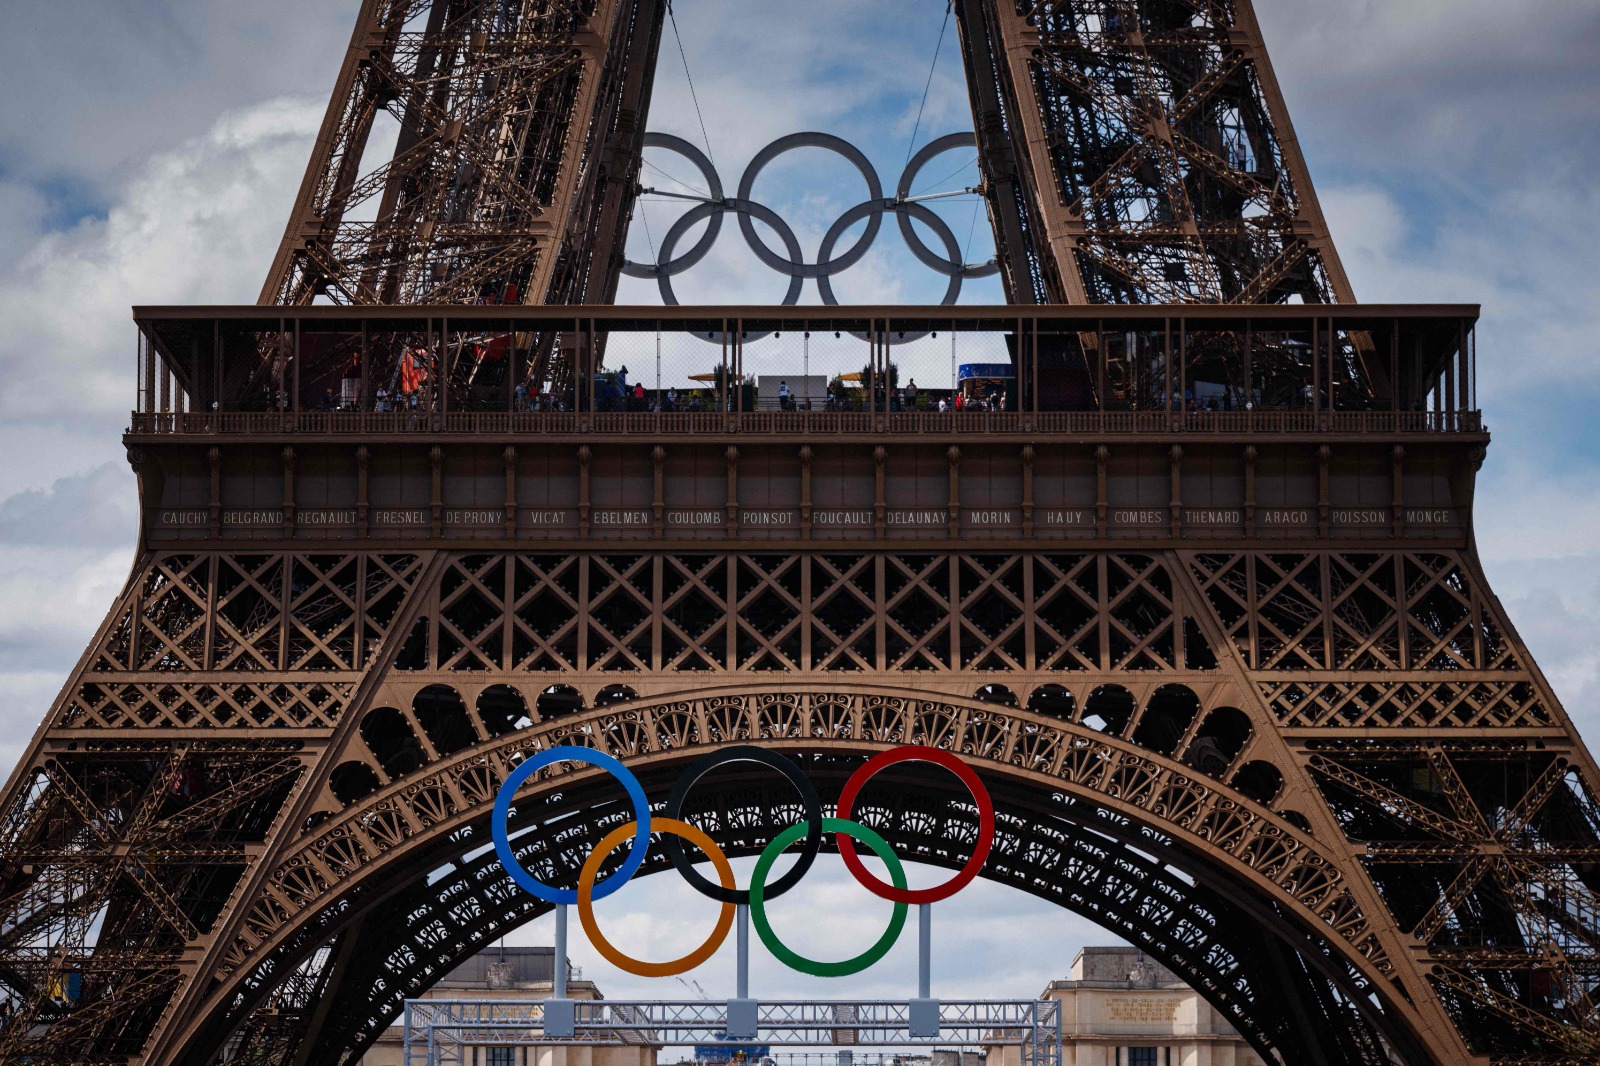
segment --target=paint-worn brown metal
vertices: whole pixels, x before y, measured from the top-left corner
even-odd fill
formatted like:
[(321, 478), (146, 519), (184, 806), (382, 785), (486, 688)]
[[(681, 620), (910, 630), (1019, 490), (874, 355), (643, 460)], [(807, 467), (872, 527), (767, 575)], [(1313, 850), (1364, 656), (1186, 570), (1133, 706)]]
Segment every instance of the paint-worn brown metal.
[[(661, 796), (677, 765), (722, 742), (755, 739), (798, 757), (828, 796), (864, 755), (906, 741), (958, 751), (984, 774), (1000, 806), (1001, 838), (985, 874), (1087, 915), (1174, 966), (1273, 1062), (1590, 1063), (1600, 1054), (1600, 820), (1597, 767), (1484, 580), (1472, 541), (1473, 482), (1487, 442), (1475, 396), (1474, 307), (1354, 306), (1246, 2), (956, 2), (1007, 297), (1004, 308), (713, 308), (610, 308), (663, 10), (650, 0), (367, 0), (263, 301), (253, 308), (139, 308), (138, 400), (126, 441), (143, 504), (134, 572), (0, 797), (0, 1058), (47, 1063), (339, 1063), (371, 1041), (405, 996), (539, 909), (480, 853), (497, 785), (520, 753), (564, 741), (609, 749)], [(1005, 336), (1018, 390), (1001, 411), (902, 410), (894, 378), (899, 333), (924, 328)], [(840, 337), (866, 383), (855, 411), (754, 410), (741, 387), (749, 331)], [(593, 773), (552, 770), (517, 805), (524, 861), (558, 877), (627, 812)], [(598, 374), (652, 332), (696, 333), (718, 381), (708, 409), (656, 412), (603, 400)], [(972, 829), (964, 801), (934, 779), (898, 782), (883, 795), (880, 830), (909, 859), (955, 866)], [(757, 777), (706, 786), (704, 822), (730, 854), (755, 853), (793, 802)], [(429, 370), (417, 407), (379, 411), (374, 395), (405, 357)], [(383, 110), (401, 121), (393, 159), (368, 175), (358, 165)], [(554, 402), (531, 410), (516, 383)]]
[[(614, 351), (655, 330), (657, 308), (400, 309), (141, 309), (141, 402), (126, 440), (143, 496), (141, 555), (127, 589), (59, 700), (6, 797), (13, 973), (38, 996), (63, 974), (94, 981), (78, 1011), (26, 1004), (53, 1025), (27, 1049), (40, 1061), (201, 1062), (234, 1040), (290, 1061), (327, 1062), (373, 1038), (402, 993), (424, 987), (446, 962), (536, 913), (475, 851), (497, 783), (517, 752), (562, 739), (604, 746), (663, 788), (659, 775), (712, 743), (751, 738), (839, 766), (890, 743), (919, 741), (963, 753), (1008, 797), (1014, 845), (992, 875), (1092, 916), (1177, 966), (1266, 1053), (1283, 1062), (1408, 1061), (1585, 1061), (1597, 1044), (1585, 1003), (1596, 964), (1591, 884), (1597, 864), (1594, 763), (1485, 584), (1470, 540), (1473, 479), (1487, 441), (1472, 396), (1474, 307), (1190, 307), (959, 309), (941, 327), (1017, 336), (1019, 410), (954, 415), (896, 410), (823, 412), (608, 410), (590, 393), (570, 411), (497, 411), (440, 389), (415, 413), (317, 411), (316, 353), (365, 337), (371, 367), (393, 328), (429, 335), (443, 352), (496, 316), (506, 335), (605, 337)], [(1220, 342), (1256, 374), (1305, 376), (1261, 410), (1201, 410), (1176, 387), (1098, 389), (1090, 409), (1051, 411), (1037, 337), (1146, 336), (1147, 379), (1179, 385)], [(913, 788), (891, 802), (922, 813), (888, 834), (910, 857), (959, 863), (961, 807)], [(237, 410), (255, 394), (230, 367), (270, 349), (288, 336), (305, 367), (279, 410)], [(880, 308), (829, 320), (888, 372), (898, 323), (915, 329), (929, 309)], [(686, 308), (663, 311), (663, 329), (741, 333), (761, 315), (799, 335), (809, 310)], [(587, 777), (552, 775), (533, 790), (577, 805), (584, 841), (623, 815)], [(729, 800), (724, 840), (747, 853), (771, 819)], [(536, 845), (528, 860), (557, 871), (578, 855), (573, 842)], [(19, 946), (44, 929), (67, 950), (31, 956)], [(95, 942), (79, 898), (111, 903)], [(1109, 382), (1113, 346), (1096, 343), (1089, 376)], [(737, 368), (744, 341), (704, 346)], [(1339, 338), (1368, 336), (1367, 358)]]
[[(264, 304), (574, 303), (607, 301), (616, 290), (665, 6), (655, 0), (365, 0), (289, 223), (260, 298)], [(1351, 302), (1352, 298), (1248, 0), (1052, 0), (1035, 3), (960, 0), (956, 5), (988, 204), (1008, 300), (1015, 303)], [(379, 166), (363, 169), (371, 137), (388, 135), (398, 125), (396, 145)]]
[(1022, 3), (956, 0), (1001, 270), (1012, 302), (1123, 303), (1278, 303), (1295, 297), (1310, 302), (1351, 302), (1354, 298), (1323, 216), (1249, 0), (1194, 3), (1183, 0), (1044, 0)]
[[(623, 225), (630, 209), (664, 8), (655, 0), (365, 0), (291, 216), (261, 295), (262, 303), (307, 304), (319, 298), (345, 304), (446, 303), (569, 303), (610, 299), (614, 291)], [(368, 171), (362, 165), (373, 136), (397, 137), (386, 162)]]

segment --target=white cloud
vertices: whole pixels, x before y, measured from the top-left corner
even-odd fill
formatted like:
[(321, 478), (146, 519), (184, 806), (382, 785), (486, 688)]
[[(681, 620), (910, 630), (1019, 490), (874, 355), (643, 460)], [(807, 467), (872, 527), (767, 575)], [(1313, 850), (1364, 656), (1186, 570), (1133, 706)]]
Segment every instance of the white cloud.
[(45, 712), (127, 577), (137, 526), (136, 485), (119, 440), (133, 398), (136, 333), (128, 309), (134, 303), (252, 303), (288, 212), (319, 110), (304, 100), (278, 100), (222, 117), (205, 133), (151, 159), (128, 183), (105, 217), (84, 220), (66, 231), (44, 234), (0, 270), (0, 423), (0, 446), (11, 460), (0, 469), (0, 597), (9, 608), (0, 618), (0, 683), (8, 697), (0, 719), (0, 757), (15, 753)]
[(69, 231), (48, 234), (10, 264), (0, 280), (0, 316), (9, 326), (0, 342), (0, 418), (50, 421), (66, 414), (120, 419), (132, 405), (135, 333), (127, 308), (140, 303), (253, 302), (294, 195), (318, 113), (307, 100), (279, 100), (224, 117), (207, 133), (149, 161), (104, 219), (86, 219)]

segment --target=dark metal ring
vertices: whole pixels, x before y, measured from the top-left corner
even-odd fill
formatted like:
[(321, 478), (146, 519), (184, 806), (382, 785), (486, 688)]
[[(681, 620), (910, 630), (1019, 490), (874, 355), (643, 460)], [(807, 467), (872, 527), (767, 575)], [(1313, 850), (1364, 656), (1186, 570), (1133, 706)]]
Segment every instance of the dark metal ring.
[[(940, 305), (955, 304), (964, 279), (989, 277), (999, 272), (996, 261), (974, 266), (963, 263), (961, 245), (941, 218), (923, 204), (910, 199), (912, 184), (929, 161), (947, 152), (977, 145), (974, 133), (954, 133), (933, 140), (913, 156), (900, 175), (894, 199), (884, 199), (878, 174), (862, 151), (840, 138), (816, 131), (781, 137), (758, 152), (741, 176), (738, 197), (726, 197), (712, 161), (691, 143), (667, 134), (646, 134), (643, 146), (664, 148), (690, 161), (704, 177), (709, 195), (685, 213), (668, 229), (653, 265), (624, 261), (622, 272), (632, 277), (655, 278), (665, 304), (678, 304), (670, 279), (702, 261), (718, 238), (724, 213), (735, 212), (746, 243), (762, 262), (791, 281), (781, 304), (797, 305), (806, 278), (815, 279), (824, 305), (838, 306), (830, 278), (862, 260), (874, 243), (886, 212), (893, 212), (907, 247), (919, 261), (950, 280)], [(780, 154), (802, 147), (817, 147), (837, 153), (856, 168), (868, 186), (869, 198), (846, 212), (830, 226), (820, 246), (817, 263), (806, 263), (794, 231), (774, 210), (749, 198), (760, 171)], [(789, 257), (773, 252), (754, 227), (759, 220), (777, 232)], [(835, 257), (832, 250), (851, 226), (864, 220), (867, 227), (848, 249)], [(676, 246), (701, 221), (708, 225), (691, 250), (674, 257)], [(932, 250), (917, 232), (913, 221), (923, 222), (947, 251), (943, 258)], [(717, 331), (703, 337), (715, 343), (726, 339)], [(746, 341), (768, 335), (763, 332), (744, 336)]]
[[(740, 201), (750, 202), (755, 182), (761, 170), (781, 154), (803, 147), (821, 148), (836, 153), (852, 164), (862, 176), (867, 186), (869, 202), (882, 201), (882, 188), (878, 174), (863, 152), (841, 138), (820, 132), (803, 132), (782, 137), (763, 148), (750, 162), (740, 180), (738, 195)], [(802, 256), (791, 252), (792, 259), (786, 260), (771, 251), (757, 232), (749, 215), (741, 211), (739, 222), (744, 239), (761, 261), (778, 272), (801, 278), (809, 277), (822, 278), (839, 271), (859, 260), (874, 243), (882, 222), (882, 211), (871, 215), (865, 230), (854, 246), (835, 262), (820, 254), (817, 264), (805, 264)]]
[[(715, 751), (696, 762), (679, 776), (664, 808), (663, 817), (679, 820), (689, 792), (698, 780), (717, 767), (734, 762), (755, 762), (776, 770), (788, 780), (800, 794), (805, 813), (806, 834), (798, 861), (787, 873), (765, 889), (764, 898), (769, 900), (789, 890), (805, 875), (820, 851), (823, 832), (823, 816), (818, 795), (812, 783), (793, 761), (775, 752), (751, 745), (733, 745)], [(665, 834), (660, 840), (674, 866), (690, 885), (703, 895), (722, 903), (749, 904), (749, 889), (727, 889), (710, 881), (695, 869), (679, 839)]]
[[(893, 210), (898, 214), (903, 228), (909, 228), (908, 216), (914, 216), (930, 227), (946, 247), (953, 263), (959, 263), (959, 245), (953, 233), (938, 215), (920, 203), (892, 203), (886, 208), (868, 202), (857, 205), (847, 211), (837, 220), (824, 237), (819, 249), (819, 257), (825, 258), (838, 238), (850, 225), (872, 210)], [(954, 271), (942, 271), (949, 279), (946, 292), (941, 299), (941, 305), (953, 305), (959, 296), (964, 274), (958, 269)], [(819, 294), (823, 303), (828, 306), (839, 306), (829, 277), (824, 276), (817, 279)], [(920, 331), (895, 339), (896, 344), (920, 339), (928, 335), (928, 331)], [(868, 339), (864, 334), (852, 330), (852, 335), (861, 340)], [(920, 240), (913, 248), (914, 253), (921, 247)]]
[[(638, 278), (662, 277), (678, 274), (701, 261), (714, 245), (719, 235), (725, 208), (719, 208), (724, 195), (719, 175), (710, 159), (690, 142), (669, 134), (647, 133), (643, 140), (643, 148), (663, 148), (684, 158), (697, 168), (707, 185), (709, 203), (694, 209), (703, 212), (695, 219), (710, 217), (710, 223), (695, 246), (675, 259), (670, 258), (664, 247), (660, 263), (652, 264), (637, 264), (624, 260), (621, 273)], [(708, 211), (704, 208), (718, 208)]]
[[(961, 262), (958, 251), (951, 253), (951, 258), (943, 259), (926, 247), (912, 224), (910, 212), (899, 212), (897, 222), (904, 241), (917, 259), (939, 273), (964, 279), (973, 279), (991, 276), (999, 272), (998, 264), (993, 262), (976, 266), (969, 266)], [(928, 162), (942, 154), (962, 148), (976, 148), (976, 135), (969, 132), (949, 134), (931, 141), (915, 154), (902, 173), (896, 189), (896, 199), (903, 203), (912, 195), (912, 187), (916, 177)], [(954, 303), (953, 299), (947, 299), (945, 303)]]

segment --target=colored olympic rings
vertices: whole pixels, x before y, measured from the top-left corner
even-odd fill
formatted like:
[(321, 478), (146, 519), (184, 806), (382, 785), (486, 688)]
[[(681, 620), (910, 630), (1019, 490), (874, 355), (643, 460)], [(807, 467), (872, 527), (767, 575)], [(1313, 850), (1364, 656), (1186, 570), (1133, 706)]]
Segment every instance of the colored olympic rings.
[[(880, 177), (864, 153), (839, 137), (807, 131), (780, 138), (760, 150), (743, 171), (736, 197), (725, 196), (721, 179), (710, 159), (690, 142), (668, 134), (646, 133), (643, 147), (664, 149), (680, 156), (701, 172), (707, 195), (671, 226), (661, 243), (655, 264), (625, 261), (621, 271), (631, 277), (656, 278), (664, 304), (678, 304), (670, 279), (702, 261), (718, 239), (724, 213), (737, 213), (742, 237), (759, 260), (791, 281), (782, 304), (798, 304), (804, 279), (816, 279), (823, 304), (838, 306), (830, 278), (863, 260), (879, 233), (885, 213), (895, 213), (901, 235), (917, 260), (950, 279), (940, 303), (955, 304), (964, 279), (984, 278), (998, 273), (997, 262), (969, 265), (962, 261), (960, 242), (939, 215), (911, 198), (916, 177), (929, 162), (944, 153), (977, 145), (974, 133), (955, 133), (933, 140), (914, 155), (900, 175), (893, 198), (884, 198)], [(782, 154), (801, 148), (821, 148), (843, 157), (860, 174), (866, 187), (867, 199), (845, 211), (826, 231), (815, 262), (807, 264), (794, 231), (778, 213), (752, 199), (756, 180), (763, 169)], [(835, 255), (834, 249), (849, 227), (865, 219), (865, 230), (848, 249)], [(772, 250), (755, 227), (758, 221), (773, 229), (784, 246), (785, 255)], [(674, 254), (679, 243), (701, 222), (707, 223), (703, 234), (687, 252)], [(944, 248), (943, 256), (928, 248), (912, 221), (924, 224)]]
[[(717, 767), (731, 762), (754, 762), (776, 769), (787, 778), (800, 794), (806, 814), (804, 850), (792, 869), (765, 891), (766, 899), (776, 898), (797, 884), (809, 869), (820, 850), (823, 832), (823, 815), (815, 788), (794, 762), (774, 752), (750, 745), (734, 745), (711, 753), (688, 768), (675, 783), (664, 812), (667, 818), (679, 819), (689, 791), (698, 780)], [(662, 841), (669, 857), (681, 876), (699, 892), (723, 903), (746, 904), (751, 903), (751, 891), (713, 885), (695, 869), (677, 837), (669, 836)]]
[(512, 799), (516, 791), (536, 771), (559, 761), (582, 762), (606, 770), (622, 784), (632, 803), (635, 814), (635, 835), (629, 853), (622, 864), (593, 895), (594, 900), (604, 898), (618, 890), (631, 878), (645, 858), (651, 830), (650, 807), (638, 779), (619, 761), (607, 754), (582, 746), (557, 746), (531, 756), (509, 774), (496, 796), (491, 823), (491, 831), (498, 858), (507, 872), (520, 887), (536, 897), (552, 903), (571, 904), (579, 902), (576, 890), (555, 888), (535, 879), (522, 867), (510, 845), (507, 824)]
[(950, 897), (970, 883), (980, 871), (992, 846), (994, 834), (994, 811), (991, 798), (975, 772), (956, 756), (944, 750), (921, 746), (901, 746), (875, 755), (852, 774), (841, 793), (838, 805), (838, 818), (848, 820), (851, 816), (856, 798), (862, 786), (880, 770), (901, 762), (916, 761), (933, 763), (951, 770), (969, 790), (978, 809), (979, 819), (978, 837), (972, 854), (959, 872), (944, 884), (921, 890), (908, 890), (904, 884), (886, 885), (864, 867), (849, 836), (842, 833), (836, 839), (844, 862), (858, 881), (880, 897), (904, 904), (920, 904), (936, 902)]
[[(908, 903), (925, 904), (948, 898), (977, 877), (992, 847), (995, 809), (978, 775), (954, 754), (925, 746), (902, 746), (875, 755), (849, 777), (839, 799), (836, 817), (824, 817), (816, 789), (792, 759), (753, 745), (732, 745), (713, 752), (690, 765), (677, 779), (662, 814), (653, 818), (641, 783), (618, 759), (586, 747), (560, 746), (530, 755), (510, 773), (495, 798), (491, 830), (498, 859), (516, 884), (538, 898), (557, 904), (577, 904), (583, 929), (602, 956), (625, 971), (642, 976), (671, 976), (705, 963), (725, 940), (739, 904), (747, 904), (758, 934), (774, 956), (795, 970), (817, 976), (840, 976), (858, 972), (881, 960), (903, 931)], [(955, 876), (932, 889), (910, 890), (902, 863), (881, 835), (850, 818), (861, 788), (883, 768), (901, 762), (928, 762), (952, 771), (973, 795), (980, 823), (973, 853)], [(584, 860), (576, 890), (556, 888), (533, 877), (520, 864), (510, 842), (507, 823), (515, 793), (540, 769), (562, 761), (580, 762), (607, 771), (623, 785), (635, 818), (609, 832)], [(599, 929), (592, 903), (617, 891), (639, 870), (654, 832), (660, 834), (672, 864), (696, 890), (722, 904), (716, 926), (705, 942), (679, 959), (655, 963), (631, 958), (611, 944)], [(836, 962), (816, 961), (787, 948), (772, 930), (766, 911), (767, 903), (795, 886), (811, 867), (826, 834), (833, 834), (848, 869), (861, 885), (895, 905), (887, 928), (872, 946), (852, 958)], [(690, 790), (711, 770), (735, 761), (753, 763), (777, 770), (798, 790), (803, 819), (781, 830), (759, 855), (748, 889), (740, 890), (726, 856), (705, 832), (680, 818)], [(892, 885), (867, 871), (855, 849), (858, 841), (869, 847), (887, 865)], [(792, 870), (768, 885), (767, 881), (781, 853), (803, 838), (802, 850)], [(681, 842), (695, 845), (711, 862), (718, 876), (715, 884), (695, 869)], [(597, 884), (603, 862), (626, 840), (630, 848), (619, 868)]]
[[(672, 976), (697, 967), (712, 956), (727, 936), (735, 916), (735, 904), (730, 901), (723, 902), (716, 926), (709, 938), (697, 948), (676, 960), (656, 964), (635, 959), (614, 947), (601, 933), (592, 910), (594, 881), (604, 859), (637, 829), (637, 823), (630, 822), (612, 831), (592, 851), (581, 870), (577, 892), (580, 922), (594, 947), (607, 960), (627, 972), (646, 977)], [(706, 834), (693, 825), (671, 818), (657, 817), (652, 827), (674, 841), (680, 837), (694, 843), (712, 861), (724, 891), (731, 891), (735, 883), (733, 871), (725, 855)]]
[[(852, 958), (836, 962), (822, 962), (800, 955), (782, 943), (770, 926), (765, 909), (764, 881), (778, 855), (799, 837), (807, 826), (800, 822), (780, 833), (763, 851), (752, 873), (750, 915), (758, 934), (774, 956), (794, 970), (814, 976), (827, 977), (844, 976), (859, 972), (879, 961), (892, 947), (903, 930), (908, 908), (904, 902), (895, 902), (888, 926), (876, 942), (865, 951)], [(897, 888), (903, 892), (908, 885), (903, 865), (884, 839), (868, 827), (840, 818), (824, 818), (823, 830), (838, 834), (841, 840), (853, 837), (868, 845), (886, 864)]]

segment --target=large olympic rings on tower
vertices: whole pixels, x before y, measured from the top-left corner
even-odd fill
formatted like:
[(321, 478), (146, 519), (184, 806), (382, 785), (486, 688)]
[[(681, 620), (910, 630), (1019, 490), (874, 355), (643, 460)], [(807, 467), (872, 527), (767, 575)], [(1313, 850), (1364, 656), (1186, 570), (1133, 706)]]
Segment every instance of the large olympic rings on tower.
[[(881, 959), (900, 937), (909, 903), (926, 904), (950, 897), (978, 875), (993, 844), (994, 810), (989, 794), (974, 771), (955, 755), (938, 749), (910, 745), (889, 749), (871, 758), (850, 777), (841, 794), (835, 817), (824, 817), (816, 789), (795, 762), (774, 751), (751, 745), (730, 745), (704, 756), (681, 773), (661, 814), (653, 816), (638, 779), (617, 759), (587, 747), (559, 746), (531, 755), (509, 775), (496, 796), (490, 828), (498, 858), (515, 883), (532, 895), (556, 904), (576, 903), (581, 923), (597, 951), (621, 969), (642, 976), (667, 976), (688, 971), (706, 961), (727, 937), (738, 904), (748, 904), (757, 933), (775, 957), (796, 970), (818, 976), (841, 976), (861, 971)], [(928, 762), (951, 770), (969, 790), (978, 811), (979, 828), (972, 855), (955, 876), (931, 889), (909, 890), (903, 866), (887, 842), (875, 831), (850, 817), (866, 782), (886, 767), (903, 762)], [(537, 879), (518, 862), (506, 827), (515, 794), (536, 771), (562, 761), (580, 762), (602, 769), (617, 779), (628, 796), (635, 818), (613, 829), (596, 845), (582, 866), (576, 889), (560, 889)], [(714, 930), (703, 944), (677, 960), (650, 963), (625, 954), (604, 937), (593, 914), (593, 902), (617, 891), (634, 876), (646, 856), (652, 832), (661, 834), (670, 861), (694, 889), (722, 904)], [(876, 942), (852, 958), (832, 962), (809, 959), (787, 947), (772, 929), (765, 905), (795, 886), (807, 873), (821, 848), (824, 834), (834, 834), (848, 870), (871, 893), (895, 903), (889, 925)], [(705, 832), (680, 817), (691, 789), (707, 774), (725, 764), (750, 762), (777, 770), (798, 791), (803, 818), (779, 832), (760, 854), (748, 889), (738, 889), (728, 859)], [(865, 843), (887, 866), (892, 885), (867, 872), (854, 847)], [(715, 884), (695, 869), (681, 842), (693, 843), (711, 862), (718, 878)], [(797, 863), (769, 886), (772, 868), (784, 851), (797, 842), (803, 842)], [(626, 841), (630, 848), (621, 865), (601, 882), (598, 874), (607, 857)]]
[[(763, 263), (791, 280), (782, 304), (797, 304), (805, 279), (815, 279), (824, 305), (838, 306), (830, 278), (860, 261), (874, 244), (886, 212), (895, 214), (902, 237), (918, 260), (949, 279), (941, 304), (955, 304), (964, 280), (991, 276), (999, 271), (996, 262), (965, 265), (957, 237), (934, 211), (910, 198), (916, 177), (929, 162), (946, 152), (977, 146), (974, 133), (955, 133), (933, 140), (914, 155), (900, 175), (893, 198), (885, 198), (877, 171), (861, 151), (839, 137), (817, 132), (802, 132), (779, 138), (757, 153), (741, 176), (736, 197), (726, 197), (720, 177), (710, 159), (690, 142), (669, 134), (647, 133), (643, 147), (660, 148), (677, 154), (699, 170), (708, 194), (673, 224), (663, 239), (654, 264), (625, 261), (621, 271), (629, 276), (656, 279), (665, 304), (678, 304), (670, 279), (700, 262), (718, 240), (724, 213), (736, 212), (744, 240)], [(807, 147), (833, 151), (851, 164), (864, 179), (868, 198), (844, 212), (828, 229), (820, 245), (816, 262), (806, 263), (794, 231), (780, 215), (752, 198), (757, 177), (768, 164), (789, 151)], [(835, 255), (835, 247), (850, 227), (864, 219), (867, 227), (849, 248)], [(757, 220), (769, 226), (783, 243), (786, 255), (774, 251), (756, 229)], [(926, 245), (913, 222), (926, 224), (945, 250), (942, 256)], [(678, 244), (701, 222), (707, 222), (704, 232), (688, 251), (675, 255)]]

